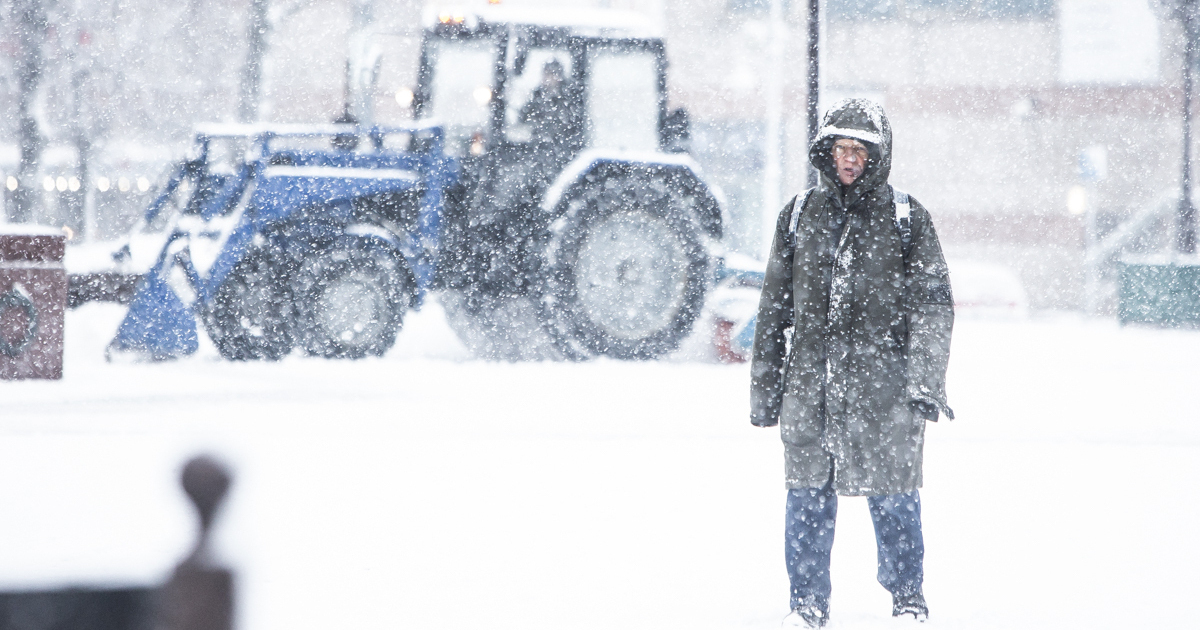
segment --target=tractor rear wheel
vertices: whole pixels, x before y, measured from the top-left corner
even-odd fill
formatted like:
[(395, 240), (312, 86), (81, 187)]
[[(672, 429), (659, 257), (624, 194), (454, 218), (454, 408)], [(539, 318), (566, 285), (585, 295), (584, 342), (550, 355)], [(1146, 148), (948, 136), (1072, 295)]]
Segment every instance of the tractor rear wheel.
[(292, 324), (292, 289), (286, 277), (285, 266), (278, 257), (266, 250), (255, 250), (249, 254), (230, 272), (217, 291), (212, 306), (205, 315), (204, 320), (207, 332), (222, 356), (229, 360), (278, 360), (287, 355), (293, 347)]
[(294, 284), (297, 301), (296, 332), (300, 344), (308, 354), (319, 357), (356, 359), (369, 355), (381, 356), (391, 348), (401, 327), (404, 314), (412, 303), (413, 287), (407, 266), (399, 255), (368, 244), (354, 244), (337, 248), (303, 262)]
[(569, 205), (570, 210), (556, 231), (549, 286), (554, 306), (551, 326), (590, 352), (625, 359), (651, 359), (673, 351), (690, 331), (702, 307), (708, 283), (709, 259), (689, 210), (674, 201), (671, 188), (662, 180), (626, 175), (601, 180), (578, 191)]

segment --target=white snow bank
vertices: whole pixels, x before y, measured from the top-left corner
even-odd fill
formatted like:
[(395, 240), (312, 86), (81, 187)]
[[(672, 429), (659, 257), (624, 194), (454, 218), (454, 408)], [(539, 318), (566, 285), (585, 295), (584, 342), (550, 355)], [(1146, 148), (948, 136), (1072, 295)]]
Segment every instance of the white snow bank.
[(956, 313), (974, 316), (1011, 317), (1025, 317), (1028, 312), (1028, 297), (1020, 278), (1014, 270), (996, 263), (970, 260), (948, 260)]
[(40, 236), (64, 236), (64, 231), (60, 228), (28, 223), (0, 223), (0, 235), (17, 235)]
[[(95, 304), (68, 313), (66, 370), (62, 382), (0, 382), (0, 505), (0, 586), (161, 580), (191, 542), (193, 516), (175, 486), (179, 463), (197, 450), (213, 450), (236, 466), (236, 482), (216, 534), (219, 551), (239, 570), (239, 629), (260, 630), (326, 627), (456, 629), (775, 629), (786, 610), (787, 587), (782, 558), (783, 493), (778, 433), (747, 424), (748, 367), (670, 362), (618, 362), (499, 364), (467, 360), (433, 304), (409, 318), (395, 350), (383, 359), (343, 362), (291, 357), (277, 363), (226, 363), (206, 348), (200, 357), (164, 364), (105, 365), (101, 351), (122, 316), (118, 306)], [(1194, 384), (1200, 377), (1200, 333), (1127, 328), (1083, 319), (1004, 321), (967, 318), (957, 325), (949, 386), (958, 420), (929, 425), (924, 503), (930, 628), (1127, 628), (1131, 621), (1157, 629), (1194, 628), (1194, 569), (1200, 562), (1195, 495), (1200, 485), (1200, 428)], [(834, 557), (833, 628), (893, 628), (888, 595), (874, 582), (876, 555), (864, 499), (842, 499)]]

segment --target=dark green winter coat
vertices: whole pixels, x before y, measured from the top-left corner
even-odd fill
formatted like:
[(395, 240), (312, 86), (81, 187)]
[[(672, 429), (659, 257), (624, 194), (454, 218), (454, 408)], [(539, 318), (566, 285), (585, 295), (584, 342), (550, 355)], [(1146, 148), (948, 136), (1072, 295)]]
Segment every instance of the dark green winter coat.
[[(822, 487), (831, 479), (841, 495), (885, 495), (911, 491), (921, 486), (925, 418), (936, 419), (937, 411), (952, 419), (945, 395), (945, 378), (954, 315), (948, 271), (930, 216), (918, 202), (911, 200), (911, 247), (905, 256), (888, 179), (891, 163), (891, 128), (881, 108), (869, 101), (851, 98), (836, 105), (826, 116), (808, 157), (820, 174), (820, 183), (800, 209), (794, 207), (804, 196), (792, 200), (779, 216), (758, 311), (752, 363), (752, 423), (759, 426), (780, 425), (785, 449), (787, 487), (794, 489)], [(870, 155), (863, 174), (847, 188), (839, 184), (830, 151), (835, 140), (846, 136), (866, 143)]]

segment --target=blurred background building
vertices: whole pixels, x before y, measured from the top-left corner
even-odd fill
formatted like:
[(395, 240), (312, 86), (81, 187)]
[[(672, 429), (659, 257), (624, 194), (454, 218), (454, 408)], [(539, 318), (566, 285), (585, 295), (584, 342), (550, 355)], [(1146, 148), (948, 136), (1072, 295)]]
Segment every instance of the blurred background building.
[[(1183, 37), (1181, 28), (1147, 0), (825, 0), (822, 51), (822, 103), (846, 96), (868, 96), (884, 104), (896, 131), (893, 182), (930, 208), (951, 258), (998, 263), (1019, 275), (1034, 309), (1084, 308), (1088, 224), (1098, 240), (1179, 186), (1182, 96), (1180, 71)], [(348, 57), (356, 31), (368, 30), (382, 57), (374, 110), (379, 123), (409, 118), (405, 91), (415, 84), (423, 0), (193, 0), (167, 4), (144, 0), (0, 0), (0, 176), (7, 219), (62, 225), (91, 239), (115, 239), (133, 224), (170, 162), (186, 154), (193, 124), (211, 121), (329, 122), (344, 113)], [(671, 107), (686, 107), (691, 114), (694, 154), (727, 197), (731, 221), (727, 246), (748, 256), (763, 256), (764, 219), (778, 210), (764, 207), (765, 131), (770, 82), (782, 82), (781, 195), (784, 200), (804, 189), (806, 175), (804, 37), (807, 2), (781, 0), (785, 24), (782, 72), (772, 70), (770, 0), (560, 0), (554, 4), (637, 10), (662, 26), (671, 60)], [(1149, 251), (1172, 241), (1171, 218), (1154, 216), (1124, 246)], [(504, 0), (504, 4), (536, 6), (539, 0)]]

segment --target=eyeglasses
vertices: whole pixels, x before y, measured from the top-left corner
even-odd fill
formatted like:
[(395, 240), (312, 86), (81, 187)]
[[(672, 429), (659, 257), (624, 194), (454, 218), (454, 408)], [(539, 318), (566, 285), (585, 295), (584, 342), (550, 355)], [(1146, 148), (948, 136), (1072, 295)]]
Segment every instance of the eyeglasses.
[(847, 157), (852, 154), (860, 161), (865, 162), (868, 158), (868, 151), (866, 147), (850, 145), (834, 145), (832, 151), (835, 159), (841, 159)]

